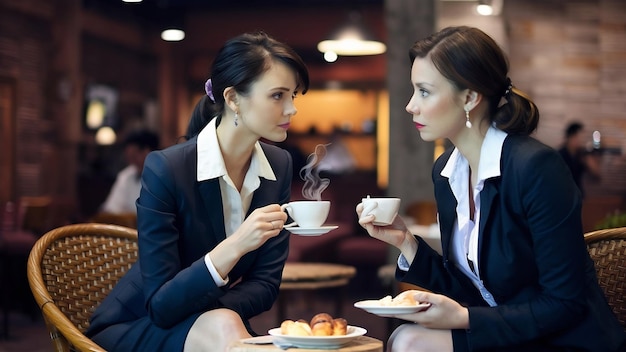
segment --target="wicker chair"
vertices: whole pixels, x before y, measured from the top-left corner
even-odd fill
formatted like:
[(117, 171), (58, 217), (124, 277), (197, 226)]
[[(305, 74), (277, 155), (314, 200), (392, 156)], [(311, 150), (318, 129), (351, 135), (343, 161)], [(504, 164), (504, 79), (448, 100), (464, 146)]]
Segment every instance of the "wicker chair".
[(593, 231), (585, 234), (585, 240), (589, 252), (594, 262), (599, 282), (606, 296), (608, 302), (619, 320), (626, 330), (626, 227), (616, 228)]
[(63, 226), (48, 232), (36, 242), (30, 253), (28, 261), (28, 278), (32, 293), (41, 310), (50, 334), (55, 351), (105, 351), (84, 335), (89, 323), (89, 318), (93, 310), (110, 291), (117, 282), (137, 259), (137, 230), (115, 225), (87, 223)]

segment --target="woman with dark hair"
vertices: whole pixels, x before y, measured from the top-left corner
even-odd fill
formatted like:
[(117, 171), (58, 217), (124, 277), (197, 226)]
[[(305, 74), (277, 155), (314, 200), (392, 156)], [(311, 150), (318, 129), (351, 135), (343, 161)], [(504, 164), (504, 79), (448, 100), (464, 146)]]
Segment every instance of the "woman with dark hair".
[(139, 259), (96, 310), (87, 333), (94, 341), (110, 351), (225, 351), (230, 342), (253, 335), (248, 319), (270, 309), (277, 298), (282, 272), (288, 253), (289, 234), (282, 228), (287, 217), (279, 205), (289, 201), (292, 176), (292, 161), (288, 152), (278, 147), (260, 142), (261, 137), (272, 142), (284, 142), (291, 119), (296, 113), (294, 98), (298, 92), (306, 93), (309, 85), (308, 72), (302, 60), (292, 49), (263, 33), (242, 34), (226, 42), (215, 58), (209, 79), (205, 85), (206, 95), (198, 104), (189, 125), (187, 141), (148, 155), (143, 169), (141, 193), (136, 203), (138, 217)]
[(539, 116), (537, 107), (526, 95), (513, 86), (508, 76), (508, 62), (495, 41), (479, 29), (452, 26), (415, 43), (410, 50), (411, 81), (415, 91), (406, 108), (422, 138), (428, 142), (447, 137), (454, 145), (437, 159), (432, 170), (443, 253), (439, 254), (421, 238), (410, 233), (400, 216), (389, 226), (373, 226), (374, 215), (363, 214), (363, 204), (356, 205), (360, 223), (369, 234), (400, 249), (396, 278), (432, 291), (412, 291), (414, 299), (430, 305), (421, 312), (394, 316), (410, 322), (396, 329), (389, 339), (388, 348), (393, 351), (619, 351), (624, 342), (624, 331), (606, 302), (584, 243), (581, 221), (581, 198), (569, 171), (557, 152), (529, 136), (537, 127)]

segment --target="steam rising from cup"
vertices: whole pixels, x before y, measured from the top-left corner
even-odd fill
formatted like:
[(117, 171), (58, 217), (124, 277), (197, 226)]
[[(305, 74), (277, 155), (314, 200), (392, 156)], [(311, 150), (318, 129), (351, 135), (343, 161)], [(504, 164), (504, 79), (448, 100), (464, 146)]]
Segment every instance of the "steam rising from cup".
[(321, 178), (319, 175), (319, 170), (318, 166), (327, 153), (326, 145), (319, 144), (315, 147), (315, 151), (307, 157), (307, 163), (300, 171), (300, 176), (304, 183), (302, 190), (302, 194), (305, 199), (318, 201), (322, 200), (321, 195), (324, 190), (328, 187), (330, 180), (326, 178)]

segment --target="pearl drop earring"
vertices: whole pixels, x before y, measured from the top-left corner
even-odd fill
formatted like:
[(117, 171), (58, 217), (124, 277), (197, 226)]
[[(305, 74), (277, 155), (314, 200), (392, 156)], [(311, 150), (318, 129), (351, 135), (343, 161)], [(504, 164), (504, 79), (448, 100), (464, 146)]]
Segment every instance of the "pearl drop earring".
[(471, 128), (472, 126), (472, 122), (471, 124), (469, 113), (469, 109), (466, 108), (465, 111), (466, 118), (466, 122), (465, 124), (467, 128)]

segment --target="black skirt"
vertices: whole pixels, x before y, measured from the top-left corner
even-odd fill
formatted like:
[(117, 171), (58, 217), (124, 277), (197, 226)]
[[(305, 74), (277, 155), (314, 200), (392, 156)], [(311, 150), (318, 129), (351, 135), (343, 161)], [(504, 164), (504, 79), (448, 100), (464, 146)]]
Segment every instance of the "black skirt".
[(174, 352), (183, 351), (184, 343), (191, 327), (200, 314), (194, 314), (171, 328), (167, 329), (160, 328), (152, 323), (150, 319), (146, 316), (136, 320), (113, 325), (106, 328), (91, 337), (92, 340), (104, 348), (108, 351), (170, 351)]

